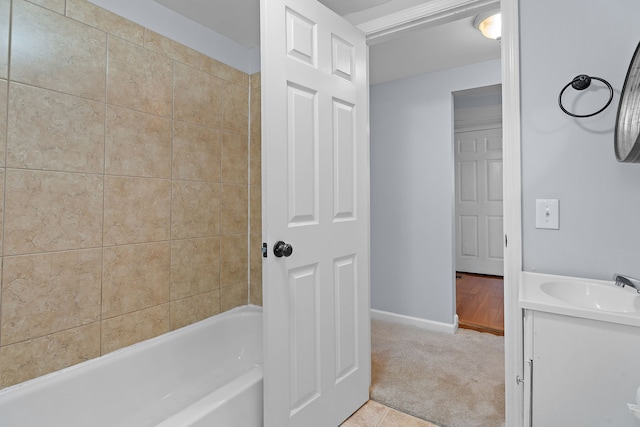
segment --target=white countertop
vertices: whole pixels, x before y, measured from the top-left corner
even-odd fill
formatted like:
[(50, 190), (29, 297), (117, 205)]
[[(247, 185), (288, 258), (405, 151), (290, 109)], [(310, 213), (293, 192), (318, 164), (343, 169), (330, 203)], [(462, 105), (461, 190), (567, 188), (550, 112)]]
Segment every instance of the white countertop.
[(528, 272), (521, 272), (519, 295), (519, 308), (528, 309), (563, 315), (615, 323), (633, 326), (640, 326), (640, 313), (618, 312), (576, 306), (550, 295), (543, 291), (541, 287), (544, 283), (553, 282), (563, 282), (594, 283), (614, 287), (617, 291), (629, 293), (629, 298), (633, 298), (638, 296), (637, 292), (632, 289), (616, 287), (612, 281), (606, 281)]

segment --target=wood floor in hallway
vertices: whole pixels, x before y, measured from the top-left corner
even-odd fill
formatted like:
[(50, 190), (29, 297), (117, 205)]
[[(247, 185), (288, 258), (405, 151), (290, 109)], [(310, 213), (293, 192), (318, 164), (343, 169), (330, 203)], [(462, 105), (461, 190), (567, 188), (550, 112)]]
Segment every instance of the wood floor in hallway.
[(497, 335), (504, 335), (504, 281), (502, 277), (459, 272), (456, 275), (456, 309), (459, 319), (459, 327), (483, 332), (487, 332)]

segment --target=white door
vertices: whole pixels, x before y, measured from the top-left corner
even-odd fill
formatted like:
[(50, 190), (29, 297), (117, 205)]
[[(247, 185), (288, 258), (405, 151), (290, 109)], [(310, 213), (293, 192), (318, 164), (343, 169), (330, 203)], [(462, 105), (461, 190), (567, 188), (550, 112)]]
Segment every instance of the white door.
[[(264, 418), (266, 427), (329, 427), (338, 425), (368, 400), (370, 379), (369, 255), (369, 176), (367, 50), (364, 34), (315, 0), (261, 0), (263, 204), (263, 236), (267, 246), (267, 257), (263, 258), (264, 348)], [(275, 257), (273, 248), (276, 241), (284, 241), (293, 248), (290, 256)]]
[(456, 203), (456, 271), (503, 276), (503, 255), (504, 247), (502, 189), (503, 182), (502, 151), (502, 128), (464, 132), (456, 132), (455, 137)]

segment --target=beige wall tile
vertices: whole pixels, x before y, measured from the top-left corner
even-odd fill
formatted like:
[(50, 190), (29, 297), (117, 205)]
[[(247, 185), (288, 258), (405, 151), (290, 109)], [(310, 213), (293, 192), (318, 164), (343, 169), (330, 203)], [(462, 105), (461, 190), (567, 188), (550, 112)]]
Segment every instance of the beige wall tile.
[(195, 68), (179, 63), (175, 63), (174, 91), (174, 119), (213, 128), (220, 129), (222, 117), (222, 81), (217, 78)]
[(8, 92), (8, 82), (5, 80), (0, 80), (0, 167), (5, 166), (6, 138), (7, 128), (7, 114)]
[(249, 188), (250, 224), (249, 223), (251, 249), (249, 255), (249, 300), (251, 304), (262, 305), (262, 255), (260, 251), (262, 240), (262, 170), (261, 166), (262, 162), (261, 141), (260, 135), (261, 131), (261, 73), (251, 74), (251, 97), (250, 110), (251, 116), (249, 158), (249, 171), (251, 184)]
[(10, 10), (11, 0), (0, 0), (0, 79), (4, 79), (8, 78), (8, 55), (10, 23)]
[(261, 142), (260, 138), (255, 137), (251, 135), (250, 142), (250, 181), (251, 185), (261, 185), (262, 178), (261, 176), (262, 172), (261, 167)]
[(250, 133), (252, 138), (260, 139), (261, 135), (261, 91), (260, 87), (251, 89), (250, 114)]
[(220, 132), (217, 130), (189, 124), (183, 122), (175, 121), (174, 126), (173, 151), (173, 178), (177, 179), (207, 181), (211, 181), (219, 182), (221, 174), (221, 141)]
[(104, 320), (101, 323), (101, 333), (102, 337), (101, 346), (101, 354), (105, 354), (138, 342), (139, 342), (164, 334), (170, 330), (170, 307), (168, 303), (143, 310)]
[[(4, 206), (5, 180), (5, 176), (6, 172), (4, 168), (0, 170), (0, 198), (1, 196), (0, 205), (0, 257), (2, 257), (3, 247), (3, 242), (4, 226), (3, 228), (4, 220)], [(1, 342), (1, 334), (0, 336), (0, 344)], [(0, 258), (0, 262), (3, 260)], [(1, 287), (0, 290), (1, 292)]]
[(16, 170), (8, 170), (6, 178), (5, 211), (5, 255), (24, 254), (28, 253), (99, 247), (102, 243), (103, 181), (102, 176), (95, 175)]
[[(260, 89), (259, 85), (260, 73), (257, 73), (252, 76), (252, 86), (257, 79), (258, 88), (252, 89), (251, 108), (251, 130), (249, 162), (250, 176), (250, 233), (261, 235), (262, 217), (261, 155), (261, 121)], [(257, 268), (251, 261), (251, 295), (253, 303), (258, 304), (258, 294), (261, 306), (262, 296), (262, 288), (261, 267), (258, 273)], [(254, 276), (256, 279), (254, 283)]]
[(128, 109), (111, 106), (107, 106), (106, 134), (105, 143), (105, 174), (161, 178), (171, 178), (172, 123), (169, 119)]
[(257, 185), (250, 185), (250, 232), (253, 234), (261, 234), (262, 220), (262, 190), (261, 186)]
[(242, 134), (246, 134), (248, 131), (249, 98), (248, 93), (248, 88), (239, 86), (226, 82), (223, 84), (223, 121), (222, 128), (224, 131)]
[(65, 0), (26, 0), (31, 3), (35, 4), (50, 10), (60, 14), (64, 14), (65, 10)]
[(247, 87), (248, 85), (248, 80), (249, 76), (245, 73), (221, 62), (215, 59), (203, 55), (201, 65), (202, 70), (221, 79), (235, 84), (240, 86)]
[(66, 16), (84, 23), (139, 45), (143, 45), (144, 37), (144, 27), (102, 8), (97, 6), (86, 0), (66, 0)]
[(171, 302), (171, 329), (174, 330), (207, 318), (220, 313), (220, 294), (218, 289), (213, 291), (174, 301)]
[(96, 322), (91, 324), (63, 331), (50, 335), (6, 346), (0, 347), (0, 387), (6, 387), (94, 358), (100, 356), (100, 324)]
[(248, 188), (246, 184), (222, 184), (221, 189), (221, 234), (234, 234), (247, 233), (248, 227)]
[[(256, 203), (251, 198), (251, 227), (250, 242), (249, 261), (250, 303), (258, 305), (262, 305), (262, 265), (263, 259), (261, 251), (262, 238), (261, 221), (261, 211), (259, 207), (255, 208)], [(261, 193), (261, 187), (251, 186), (251, 196), (254, 197), (254, 193)]]
[(106, 33), (21, 0), (14, 0), (13, 7), (11, 61), (11, 80), (95, 100), (103, 101), (105, 93), (106, 47)]
[(246, 287), (248, 283), (247, 264), (248, 266), (247, 245), (247, 234), (240, 234), (238, 235), (231, 235), (221, 236), (220, 277), (220, 288), (243, 283)]
[(219, 273), (220, 241), (219, 237), (181, 240), (176, 240), (172, 242), (171, 265), (171, 272), (172, 280), (170, 297), (171, 301), (214, 290), (219, 288)]
[(164, 55), (181, 62), (197, 68), (199, 67), (201, 54), (198, 52), (190, 48), (148, 29), (145, 29), (144, 46), (150, 50)]
[(7, 166), (16, 168), (39, 169), (75, 172), (102, 173), (104, 161), (104, 131), (105, 109), (104, 104), (78, 97), (24, 85), (11, 83), (10, 90), (7, 147)]
[[(249, 189), (249, 167), (259, 174), (260, 77), (253, 75), (250, 89), (248, 75), (157, 34), (144, 28), (84, 0), (0, 0), (0, 250), (5, 249), (0, 303), (0, 388), (73, 364), (205, 318), (246, 302), (251, 289), (251, 302), (261, 304), (261, 237), (255, 228), (260, 209), (253, 193), (251, 246), (257, 246), (257, 253), (247, 254), (249, 193), (259, 189), (260, 177), (253, 175)], [(249, 113), (254, 114), (252, 146), (247, 144)], [(13, 34), (9, 37), (9, 8), (13, 5)], [(6, 82), (11, 61), (12, 83)]]
[(220, 235), (220, 184), (203, 182), (174, 180), (172, 198), (172, 238), (179, 239)]
[(169, 302), (170, 282), (170, 242), (165, 242), (104, 248), (102, 295), (102, 310), (103, 318), (113, 317)]
[(248, 302), (248, 288), (247, 283), (239, 283), (239, 284), (228, 286), (220, 289), (220, 302), (221, 312), (223, 312), (239, 306), (246, 305)]
[(168, 240), (170, 236), (171, 181), (167, 179), (138, 178), (105, 176), (104, 204), (104, 230), (103, 245), (117, 245)]
[(109, 36), (107, 88), (107, 103), (170, 118), (172, 114), (172, 85), (173, 63), (170, 59), (118, 38)]
[(262, 265), (263, 259), (261, 251), (261, 246), (262, 240), (261, 235), (252, 233), (250, 237), (250, 292), (250, 304), (262, 305)]
[(84, 325), (100, 320), (101, 289), (102, 249), (93, 249), (80, 251), (30, 255), (4, 258), (2, 285), (1, 330), (1, 345), (6, 345)]
[(251, 75), (250, 76), (250, 84), (251, 88), (260, 88), (261, 86), (261, 72), (258, 72)]
[(246, 184), (248, 181), (248, 137), (243, 134), (239, 134), (223, 132), (222, 135), (222, 182), (229, 183)]
[(260, 88), (256, 88), (251, 91), (251, 124), (249, 154), (249, 168), (251, 176), (251, 185), (259, 185), (262, 181), (261, 171), (262, 155), (262, 141), (260, 137), (262, 132), (261, 125), (261, 95)]

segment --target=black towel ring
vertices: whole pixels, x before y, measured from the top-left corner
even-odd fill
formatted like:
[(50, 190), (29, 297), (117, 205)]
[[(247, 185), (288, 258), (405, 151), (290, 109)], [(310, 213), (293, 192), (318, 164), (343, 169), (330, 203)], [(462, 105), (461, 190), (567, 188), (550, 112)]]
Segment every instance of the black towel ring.
[[(605, 80), (601, 78), (585, 75), (577, 75), (573, 80), (563, 87), (559, 95), (558, 101), (559, 105), (563, 112), (573, 117), (580, 118), (587, 118), (598, 114), (605, 110), (609, 106), (612, 101), (614, 94), (612, 86)], [(594, 113), (583, 115), (574, 114), (565, 109), (562, 103), (562, 97), (564, 92), (570, 85), (573, 89), (581, 91), (588, 88), (594, 79), (603, 82), (608, 87), (610, 94), (608, 101), (603, 107)]]

